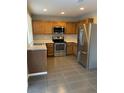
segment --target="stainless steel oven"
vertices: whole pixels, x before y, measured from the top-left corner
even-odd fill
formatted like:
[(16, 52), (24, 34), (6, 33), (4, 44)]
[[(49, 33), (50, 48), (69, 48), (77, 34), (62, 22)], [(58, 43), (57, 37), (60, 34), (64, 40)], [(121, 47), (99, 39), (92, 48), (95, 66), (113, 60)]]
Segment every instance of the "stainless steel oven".
[(54, 45), (54, 56), (65, 56), (66, 54), (66, 43), (64, 42), (55, 42)]

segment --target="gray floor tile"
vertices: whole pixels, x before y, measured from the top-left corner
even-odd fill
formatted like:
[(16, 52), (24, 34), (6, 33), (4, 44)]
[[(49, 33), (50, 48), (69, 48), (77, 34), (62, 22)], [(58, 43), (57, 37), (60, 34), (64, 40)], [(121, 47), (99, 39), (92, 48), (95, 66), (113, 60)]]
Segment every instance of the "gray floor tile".
[(69, 91), (69, 89), (67, 85), (63, 84), (61, 84), (57, 85), (48, 87), (47, 93), (68, 93)]
[(79, 89), (90, 87), (90, 85), (88, 81), (86, 80), (82, 80), (84, 81), (79, 81), (71, 83), (68, 83), (68, 84), (70, 88), (70, 90), (74, 90)]
[(81, 87), (83, 88), (78, 89), (80, 88), (73, 90), (72, 90), (68, 93), (97, 93), (97, 90), (92, 88), (93, 87)]
[(77, 71), (73, 69), (74, 70), (64, 71), (63, 74), (65, 77), (72, 76), (73, 74), (73, 76), (79, 73)]
[(28, 93), (97, 93), (96, 88), (97, 90), (97, 72), (98, 71), (94, 70), (89, 71), (84, 68), (78, 63), (76, 62), (76, 58), (73, 56), (67, 56), (65, 57), (48, 57), (48, 75), (42, 76), (30, 77), (28, 81), (29, 88), (28, 89)]
[(83, 79), (82, 75), (76, 74), (78, 75), (73, 76), (65, 77), (66, 83), (70, 83), (80, 81), (84, 80)]
[(97, 89), (97, 79), (95, 78), (91, 79), (88, 79), (88, 80), (90, 84), (93, 88)]

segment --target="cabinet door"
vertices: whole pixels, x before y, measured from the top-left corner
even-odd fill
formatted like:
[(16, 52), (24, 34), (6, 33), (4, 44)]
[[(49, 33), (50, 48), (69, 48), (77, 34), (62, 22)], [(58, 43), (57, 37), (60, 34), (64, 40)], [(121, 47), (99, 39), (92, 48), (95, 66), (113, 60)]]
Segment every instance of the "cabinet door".
[(73, 53), (76, 57), (77, 55), (77, 43), (73, 43)]
[(76, 23), (74, 22), (67, 22), (66, 25), (66, 29), (65, 33), (68, 34), (76, 34)]
[(33, 30), (33, 34), (42, 34), (43, 33), (45, 29), (44, 28), (44, 23), (41, 21), (32, 21)]
[(52, 43), (48, 43), (46, 44), (47, 46), (47, 56), (54, 56), (54, 44)]
[(66, 22), (53, 22), (53, 27), (57, 26), (61, 26), (66, 27)]
[(52, 22), (42, 21), (34, 21), (32, 22), (33, 26), (33, 34), (52, 34)]
[(67, 55), (72, 55), (73, 53), (73, 43), (72, 42), (68, 42), (67, 45)]
[(44, 24), (44, 30), (43, 34), (52, 34), (52, 22), (43, 22)]

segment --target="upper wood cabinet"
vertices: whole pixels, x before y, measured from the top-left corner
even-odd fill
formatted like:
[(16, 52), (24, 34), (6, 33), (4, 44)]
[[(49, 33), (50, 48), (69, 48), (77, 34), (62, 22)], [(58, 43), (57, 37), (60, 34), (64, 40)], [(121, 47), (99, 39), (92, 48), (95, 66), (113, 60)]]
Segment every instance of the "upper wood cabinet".
[(55, 22), (47, 21), (43, 21), (33, 20), (32, 22), (33, 30), (33, 34), (52, 34), (53, 30), (53, 27), (56, 26), (62, 26), (66, 28), (66, 22)]
[(44, 23), (40, 21), (32, 21), (33, 30), (33, 34), (42, 34), (44, 31)]
[(80, 23), (81, 24), (86, 24), (93, 23), (93, 18), (86, 18), (88, 19), (81, 20)]
[(84, 24), (94, 23), (94, 22), (93, 18), (89, 18), (82, 20), (76, 23), (76, 35), (78, 32), (79, 25), (80, 26)]
[(44, 27), (45, 31), (42, 33), (47, 34), (52, 34), (52, 22), (42, 22), (44, 23)]
[(65, 34), (76, 34), (76, 22), (66, 22), (66, 27)]
[(33, 30), (33, 34), (52, 34), (52, 22), (40, 21), (32, 21)]
[(62, 26), (66, 28), (66, 22), (53, 22), (53, 27), (56, 26)]
[(53, 27), (56, 26), (61, 26), (65, 27), (65, 34), (77, 34), (79, 26), (83, 24), (93, 23), (93, 18), (89, 18), (76, 22), (69, 22), (55, 21), (47, 21), (33, 20), (32, 22), (33, 30), (33, 34), (52, 34), (53, 30)]

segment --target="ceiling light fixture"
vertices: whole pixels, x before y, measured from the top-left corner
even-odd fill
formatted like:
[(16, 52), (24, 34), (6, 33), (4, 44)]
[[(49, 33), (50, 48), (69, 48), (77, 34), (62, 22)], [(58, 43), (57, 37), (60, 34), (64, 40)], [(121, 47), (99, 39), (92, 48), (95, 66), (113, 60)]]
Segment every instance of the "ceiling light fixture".
[(84, 10), (83, 6), (82, 8), (81, 6), (80, 10)]
[(48, 9), (43, 9), (44, 12), (48, 11), (46, 10)]
[(64, 14), (64, 12), (61, 12), (61, 14)]

